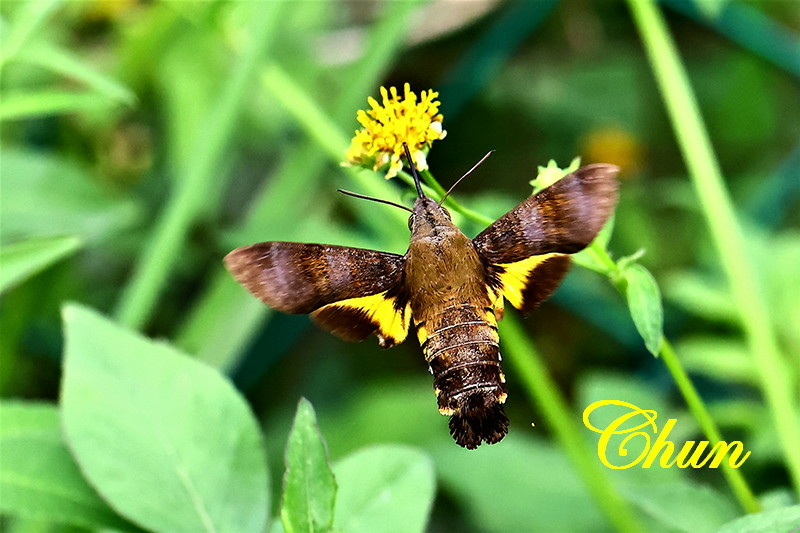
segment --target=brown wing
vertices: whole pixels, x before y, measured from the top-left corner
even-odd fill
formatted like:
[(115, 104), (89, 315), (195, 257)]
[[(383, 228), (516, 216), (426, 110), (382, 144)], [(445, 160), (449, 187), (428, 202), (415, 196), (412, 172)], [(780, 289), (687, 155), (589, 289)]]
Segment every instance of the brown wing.
[(280, 311), (294, 314), (311, 313), (314, 320), (326, 329), (347, 340), (361, 340), (376, 332), (382, 346), (389, 346), (404, 341), (410, 320), (410, 309), (403, 290), (404, 257), (399, 255), (364, 249), (328, 245), (281, 242), (266, 242), (235, 249), (224, 258), (225, 264), (236, 280), (266, 304)]
[(487, 282), (498, 296), (503, 295), (515, 307), (525, 312), (529, 311), (554, 292), (569, 269), (570, 259), (567, 254), (578, 252), (591, 243), (614, 210), (618, 195), (616, 175), (619, 167), (606, 164), (595, 164), (582, 167), (549, 187), (530, 197), (495, 222), (478, 235), (473, 242), (486, 267)]

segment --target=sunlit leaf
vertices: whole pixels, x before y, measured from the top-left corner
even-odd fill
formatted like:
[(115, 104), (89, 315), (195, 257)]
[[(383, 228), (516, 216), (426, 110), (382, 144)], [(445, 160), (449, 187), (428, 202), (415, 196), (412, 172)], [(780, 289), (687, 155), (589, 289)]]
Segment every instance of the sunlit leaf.
[(333, 467), (339, 487), (334, 520), (335, 530), (346, 533), (367, 532), (374, 533), (403, 531), (407, 532), (424, 531), (433, 501), (435, 486), (434, 466), (429, 457), (414, 449), (401, 446), (382, 445), (360, 450), (337, 462)]
[(284, 530), (289, 533), (313, 532), (330, 530), (333, 519), (334, 504), (336, 493), (336, 483), (328, 461), (326, 447), (316, 423), (316, 419), (312, 405), (303, 398), (299, 403), (286, 451), (286, 468), (281, 513)]
[(0, 163), (0, 174), (2, 178), (2, 193), (0, 197), (0, 242), (7, 243), (37, 237), (48, 237), (72, 234), (88, 241), (100, 240), (131, 226), (137, 220), (139, 213), (138, 206), (130, 200), (116, 196), (112, 191), (102, 186), (91, 172), (69, 160), (52, 155), (46, 155), (34, 150), (17, 150), (4, 148)]
[(23, 517), (92, 528), (111, 528), (121, 530), (129, 530), (133, 527), (116, 515), (112, 510), (85, 481), (62, 439), (58, 411), (55, 405), (6, 401), (0, 404), (2, 419), (0, 426), (0, 446), (2, 450), (2, 460), (0, 464), (0, 512), (15, 517)]
[(639, 486), (628, 486), (622, 490), (626, 497), (645, 513), (667, 528), (671, 531), (696, 532), (713, 532), (720, 526), (738, 515), (736, 507), (726, 498), (714, 489), (683, 479), (680, 483)]
[(517, 438), (514, 433), (538, 434), (541, 430), (524, 423), (524, 416), (499, 446), (484, 446), (469, 452), (457, 449), (450, 443), (433, 451), (438, 471), (445, 491), (463, 509), (469, 524), (475, 524), (476, 531), (610, 531), (609, 526), (567, 458), (556, 446), (541, 439)]
[(91, 310), (75, 305), (67, 305), (64, 310), (66, 337), (64, 376), (62, 387), (62, 418), (66, 438), (83, 472), (100, 494), (124, 516), (148, 529), (159, 531), (215, 531), (262, 532), (266, 526), (269, 503), (264, 449), (258, 426), (244, 400), (218, 372), (178, 352), (166, 344), (151, 341), (124, 329)]
[(716, 530), (716, 533), (759, 533), (790, 532), (795, 531), (800, 523), (800, 504), (787, 507), (783, 507), (741, 517), (728, 523)]

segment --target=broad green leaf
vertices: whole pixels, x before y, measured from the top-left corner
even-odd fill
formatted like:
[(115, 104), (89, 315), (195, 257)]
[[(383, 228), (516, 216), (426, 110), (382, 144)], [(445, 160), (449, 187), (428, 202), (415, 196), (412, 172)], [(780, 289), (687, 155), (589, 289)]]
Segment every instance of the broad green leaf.
[(287, 533), (326, 531), (331, 530), (336, 492), (336, 483), (328, 461), (325, 444), (317, 426), (313, 406), (305, 399), (301, 399), (298, 405), (293, 427), (290, 433), (286, 451), (286, 471), (284, 477), (284, 489), (281, 512), (284, 529)]
[(681, 531), (689, 533), (711, 532), (739, 514), (736, 507), (727, 499), (711, 488), (697, 484), (682, 478), (678, 484), (656, 484), (627, 486), (622, 489), (623, 495), (644, 513), (672, 531)]
[(636, 328), (642, 337), (648, 350), (657, 357), (660, 351), (663, 335), (663, 313), (660, 294), (656, 281), (647, 269), (638, 263), (629, 263), (621, 270), (627, 282), (626, 296), (629, 309)]
[(543, 439), (519, 438), (525, 434), (541, 434), (543, 430), (526, 425), (522, 417), (521, 424), (512, 426), (512, 432), (499, 445), (483, 446), (473, 451), (460, 450), (452, 442), (433, 450), (436, 467), (444, 489), (465, 513), (467, 521), (477, 531), (508, 532), (527, 532), (582, 531), (605, 532), (611, 529), (563, 452)]
[(30, 240), (8, 245), (0, 245), (0, 294), (16, 284), (34, 275), (48, 266), (70, 255), (80, 248), (82, 243), (77, 237), (68, 236)]
[(10, 92), (4, 95), (0, 105), (0, 120), (19, 120), (46, 116), (93, 111), (106, 108), (114, 103), (114, 102), (93, 91), (83, 91), (79, 92), (54, 89), (44, 89), (20, 92)]
[(2, 193), (0, 197), (0, 242), (5, 243), (37, 237), (62, 236), (68, 234), (76, 235), (87, 240), (98, 240), (115, 234), (129, 227), (137, 220), (139, 213), (138, 206), (131, 201), (114, 195), (112, 191), (101, 186), (99, 180), (92, 173), (68, 160), (31, 150), (4, 149), (0, 162), (0, 174), (2, 178)]
[(90, 528), (113, 528), (121, 530), (135, 529), (114, 513), (84, 479), (62, 439), (57, 407), (48, 404), (5, 401), (0, 404), (2, 419), (0, 426), (0, 446), (2, 450), (2, 460), (0, 464), (0, 512), (13, 517), (29, 518)]
[(115, 324), (91, 310), (77, 305), (67, 305), (64, 310), (66, 342), (62, 398), (62, 421), (66, 438), (83, 472), (98, 492), (124, 516), (148, 529), (179, 532), (215, 531), (260, 532), (265, 530), (269, 505), (267, 476), (263, 443), (257, 424), (244, 400), (228, 381), (216, 371), (180, 353), (166, 344), (150, 341)]
[(796, 531), (800, 522), (800, 505), (795, 505), (788, 507), (783, 507), (741, 517), (728, 523), (716, 530), (716, 533), (770, 533), (785, 532), (787, 533)]
[(343, 533), (366, 532), (375, 533), (400, 531), (407, 532), (424, 531), (433, 501), (435, 490), (435, 476), (433, 464), (429, 457), (412, 448), (395, 445), (382, 445), (362, 449), (337, 462), (333, 469), (339, 486), (335, 509), (334, 529)]

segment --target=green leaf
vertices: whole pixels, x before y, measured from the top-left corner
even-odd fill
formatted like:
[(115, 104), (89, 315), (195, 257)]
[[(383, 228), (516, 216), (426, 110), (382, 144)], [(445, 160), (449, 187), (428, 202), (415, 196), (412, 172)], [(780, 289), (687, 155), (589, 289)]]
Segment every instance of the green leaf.
[(610, 241), (613, 232), (616, 216), (615, 211), (609, 218), (606, 222), (601, 230), (595, 239), (596, 243), (600, 246), (601, 249), (606, 250)]
[(1, 403), (2, 421), (0, 428), (0, 446), (2, 450), (2, 460), (0, 464), (0, 512), (17, 518), (21, 517), (92, 528), (109, 528), (130, 530), (134, 527), (117, 516), (84, 479), (62, 439), (56, 405), (6, 401)]
[(731, 502), (710, 487), (700, 485), (682, 478), (678, 483), (670, 484), (629, 485), (622, 489), (623, 494), (647, 515), (652, 517), (659, 523), (667, 527), (669, 531), (681, 531), (689, 533), (710, 532), (737, 516), (737, 510)]
[(407, 532), (424, 531), (432, 505), (435, 489), (435, 476), (433, 464), (428, 456), (412, 448), (395, 445), (381, 445), (360, 450), (337, 462), (333, 468), (339, 487), (335, 510), (334, 528), (345, 533), (364, 532), (378, 533), (403, 531)]
[(763, 512), (744, 516), (726, 524), (717, 530), (716, 533), (765, 533), (792, 532), (797, 530), (797, 527), (800, 522), (800, 505), (794, 505), (789, 507), (784, 507)]
[(67, 236), (53, 238), (35, 239), (8, 245), (0, 245), (0, 263), (2, 267), (0, 271), (0, 293), (34, 275), (48, 266), (70, 255), (80, 248), (82, 243), (77, 237)]
[(537, 177), (529, 182), (533, 189), (533, 195), (548, 187), (578, 169), (580, 165), (580, 157), (578, 156), (572, 160), (568, 166), (563, 169), (559, 167), (555, 160), (551, 159), (546, 166), (537, 166)]
[(659, 289), (655, 280), (650, 272), (643, 266), (637, 263), (628, 263), (620, 270), (627, 282), (626, 297), (630, 313), (637, 329), (644, 340), (647, 348), (654, 356), (658, 356), (661, 346), (663, 335), (663, 313)]
[(327, 531), (331, 530), (336, 492), (336, 482), (328, 462), (325, 444), (317, 426), (314, 410), (310, 402), (302, 398), (298, 405), (293, 427), (290, 433), (286, 451), (286, 471), (284, 477), (284, 489), (281, 514), (284, 529), (287, 533), (302, 532)]
[(61, 157), (49, 156), (36, 151), (5, 148), (0, 159), (0, 174), (2, 178), (2, 193), (0, 197), (0, 241), (5, 243), (37, 237), (62, 236), (66, 234), (74, 234), (90, 241), (105, 238), (131, 226), (139, 217), (139, 207), (130, 200), (115, 196), (110, 190), (101, 186), (99, 180), (90, 172)]
[(520, 434), (541, 434), (541, 429), (528, 427), (524, 423), (514, 427), (514, 432), (505, 438), (500, 446), (483, 446), (473, 451), (454, 450), (453, 442), (433, 450), (436, 467), (442, 481), (443, 488), (465, 513), (467, 522), (477, 531), (512, 532), (522, 531), (553, 532), (586, 531), (601, 532), (610, 531), (610, 526), (562, 450), (543, 439), (520, 438)]
[(124, 516), (148, 529), (180, 532), (213, 531), (262, 532), (266, 527), (269, 500), (264, 448), (258, 426), (244, 400), (228, 381), (216, 371), (187, 357), (165, 344), (151, 341), (124, 329), (93, 311), (77, 305), (67, 305), (64, 310), (66, 343), (62, 398), (62, 419), (65, 435), (83, 472), (99, 493)]

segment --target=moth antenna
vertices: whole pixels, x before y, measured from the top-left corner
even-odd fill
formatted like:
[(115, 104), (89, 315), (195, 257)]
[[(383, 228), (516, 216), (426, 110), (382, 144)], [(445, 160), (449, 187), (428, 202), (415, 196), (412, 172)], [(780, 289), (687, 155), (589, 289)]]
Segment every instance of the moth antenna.
[(403, 142), (403, 146), (405, 151), (409, 167), (411, 171), (419, 198), (425, 197), (421, 187), (420, 179), (415, 166), (408, 147), (407, 143)]
[(495, 150), (490, 150), (470, 169), (461, 177), (450, 187), (442, 198), (438, 203), (440, 207), (446, 199), (459, 183), (470, 174), (490, 156)]
[(357, 198), (373, 201), (397, 207), (410, 212), (413, 213), (413, 210), (403, 205), (391, 201), (369, 196), (364, 195), (340, 189), (339, 188), (337, 192)]

